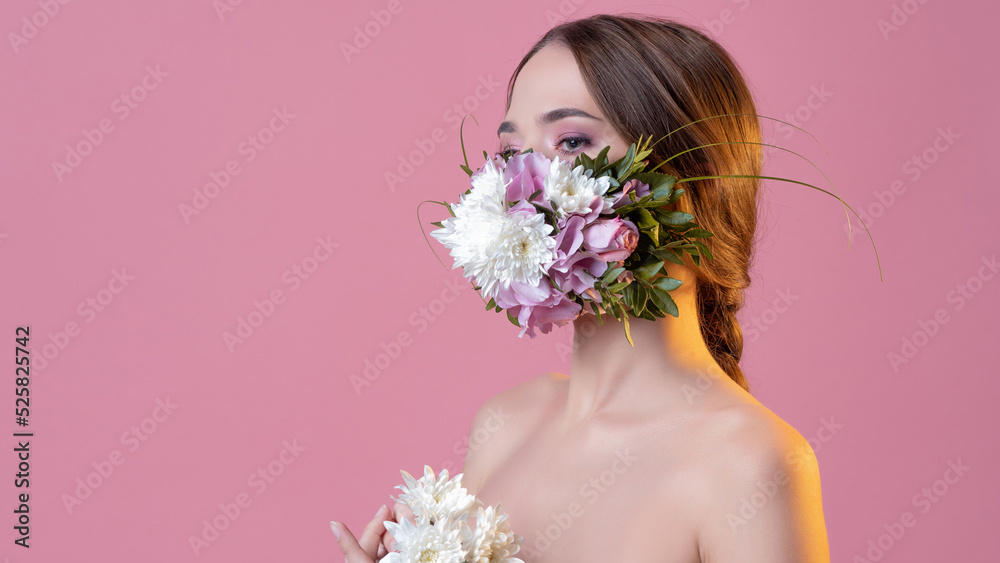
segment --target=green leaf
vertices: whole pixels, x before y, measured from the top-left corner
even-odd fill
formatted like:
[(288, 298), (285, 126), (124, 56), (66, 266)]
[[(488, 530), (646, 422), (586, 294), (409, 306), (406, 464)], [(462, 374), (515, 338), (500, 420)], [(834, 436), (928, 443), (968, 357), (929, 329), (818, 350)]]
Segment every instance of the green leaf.
[(625, 271), (625, 267), (618, 267), (608, 271), (601, 277), (601, 281), (605, 283), (609, 283), (614, 280), (622, 273)]
[(624, 281), (626, 282), (619, 282), (608, 286), (607, 290), (612, 293), (619, 293), (632, 282)]
[(636, 153), (636, 146), (634, 143), (630, 145), (626, 154), (620, 161), (615, 175), (620, 180), (622, 180), (626, 174), (632, 167)]
[(628, 284), (622, 291), (622, 296), (621, 300), (624, 305), (631, 309), (635, 307), (635, 288), (637, 284)]
[(511, 314), (509, 310), (506, 313), (508, 320), (515, 326), (520, 327), (520, 326), (516, 317)]
[(634, 284), (635, 289), (635, 301), (636, 307), (633, 308), (633, 314), (638, 315), (645, 310), (646, 302), (648, 298), (647, 289), (640, 284)]
[(493, 298), (491, 298), (487, 304), (486, 307), (487, 311), (488, 310), (497, 306)]
[(653, 297), (654, 292), (650, 292), (650, 298), (646, 305), (646, 311), (643, 313), (651, 315), (651, 320), (655, 320), (657, 318), (661, 318), (665, 316), (665, 314), (660, 308), (657, 304)]
[(634, 343), (631, 336), (630, 331), (629, 322), (626, 314), (623, 311), (622, 318), (627, 339), (631, 346), (634, 347)]
[[(651, 193), (655, 193), (659, 191), (668, 195), (673, 189), (676, 179), (674, 176), (657, 172), (640, 172), (632, 175), (630, 178), (634, 178), (648, 185)], [(660, 196), (655, 199), (663, 199)]]
[(658, 214), (658, 218), (660, 222), (668, 225), (681, 225), (693, 220), (694, 216), (688, 213), (679, 211), (660, 211)]
[(654, 263), (643, 266), (635, 270), (635, 275), (643, 279), (649, 279), (653, 277), (664, 265), (664, 261), (659, 261)]
[(672, 186), (662, 186), (653, 191), (652, 194), (655, 200), (659, 201), (662, 204), (667, 201), (672, 194), (673, 190)]
[(661, 227), (658, 223), (655, 227), (648, 230), (647, 233), (653, 241), (654, 246), (658, 246), (660, 243)]
[(443, 222), (439, 221), (437, 222), (431, 222), (430, 224), (434, 226), (436, 226), (440, 228), (443, 228)]
[(668, 277), (663, 277), (656, 280), (655, 286), (659, 289), (666, 292), (672, 291), (676, 289), (681, 286), (683, 282), (674, 278)]
[(647, 308), (640, 312), (637, 316), (643, 319), (654, 321), (656, 320), (656, 317), (648, 307), (648, 305), (652, 303), (651, 301), (647, 301)]
[(536, 209), (539, 213), (548, 216), (554, 216), (554, 212), (538, 203), (533, 201), (529, 201)]
[(611, 147), (609, 145), (606, 146), (600, 151), (595, 159), (595, 162), (598, 166), (603, 168), (607, 163), (607, 155)]
[(678, 256), (674, 251), (669, 249), (663, 250), (656, 249), (651, 252), (659, 258), (666, 260), (679, 265), (685, 265), (682, 257)]
[(714, 258), (709, 249), (707, 245), (699, 241), (694, 241), (694, 244), (701, 250), (701, 254), (705, 255), (708, 259), (714, 259)]
[(651, 294), (652, 301), (665, 313), (678, 318), (678, 310), (675, 303), (672, 298), (667, 292), (663, 291), (654, 290)]
[(644, 208), (639, 208), (637, 211), (637, 226), (641, 229), (651, 229), (659, 226), (659, 224), (649, 211)]
[(684, 233), (686, 237), (691, 238), (708, 238), (714, 236), (713, 233), (703, 229), (695, 228), (688, 231)]

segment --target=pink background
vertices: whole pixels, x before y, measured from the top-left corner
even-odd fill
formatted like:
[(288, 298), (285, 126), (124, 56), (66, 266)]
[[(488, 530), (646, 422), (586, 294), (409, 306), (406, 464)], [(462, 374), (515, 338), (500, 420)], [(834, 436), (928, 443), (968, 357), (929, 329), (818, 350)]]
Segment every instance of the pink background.
[[(745, 70), (763, 115), (796, 120), (823, 143), (765, 122), (769, 140), (813, 159), (857, 210), (867, 209), (886, 279), (880, 282), (871, 244), (861, 229), (848, 250), (843, 209), (830, 197), (796, 184), (768, 182), (753, 287), (742, 315), (747, 338), (744, 362), (755, 396), (817, 445), (833, 560), (866, 556), (882, 535), (885, 561), (994, 560), (1000, 541), (997, 417), (998, 274), (981, 266), (1000, 251), (997, 181), (984, 164), (997, 146), (995, 4), (985, 2), (682, 0), (670, 5), (605, 1), (454, 3), (445, 8), (403, 0), (387, 22), (386, 2), (242, 2), (220, 16), (211, 1), (55, 3), (45, 0), (1, 4), (0, 91), (0, 306), (7, 436), (0, 456), (1, 556), (15, 561), (328, 561), (342, 558), (327, 523), (338, 518), (358, 533), (407, 472), (460, 467), (471, 417), (484, 400), (504, 388), (551, 370), (569, 372), (570, 329), (523, 341), (502, 314), (488, 313), (457, 271), (440, 267), (418, 230), (415, 207), (422, 199), (453, 200), (465, 189), (455, 108), (473, 112), (481, 126), (467, 120), (466, 141), (474, 167), (493, 146), (507, 80), (520, 58), (562, 10), (574, 17), (634, 10), (709, 28)], [(30, 432), (30, 550), (14, 545), (16, 431)], [(31, 326), (30, 423), (20, 428), (14, 423), (14, 331), (19, 324)], [(830, 188), (818, 171), (786, 152), (769, 151), (765, 171)], [(278, 299), (245, 342), (228, 347), (223, 337), (276, 291)], [(957, 461), (971, 468), (932, 503), (913, 502)], [(195, 194), (228, 166), (237, 171), (216, 197), (198, 202)], [(883, 534), (908, 511), (917, 523), (892, 543)], [(416, 165), (408, 178), (390, 187), (385, 175), (410, 157)], [(358, 393), (350, 381), (377, 360), (384, 368)], [(67, 173), (53, 170), (78, 143), (87, 154)], [(893, 368), (889, 354), (903, 354), (905, 339), (918, 342), (915, 355)], [(439, 205), (422, 206), (422, 227), (444, 216)], [(898, 29), (882, 34), (878, 21), (892, 18), (896, 5)], [(364, 46), (347, 60), (342, 46), (353, 41)], [(196, 551), (189, 539), (204, 534), (213, 539)], [(203, 207), (185, 220), (180, 205)], [(251, 135), (269, 143), (249, 152)], [(204, 525), (215, 520), (221, 529), (214, 538)], [(934, 161), (919, 170), (914, 157)], [(374, 37), (355, 38), (366, 25)]]

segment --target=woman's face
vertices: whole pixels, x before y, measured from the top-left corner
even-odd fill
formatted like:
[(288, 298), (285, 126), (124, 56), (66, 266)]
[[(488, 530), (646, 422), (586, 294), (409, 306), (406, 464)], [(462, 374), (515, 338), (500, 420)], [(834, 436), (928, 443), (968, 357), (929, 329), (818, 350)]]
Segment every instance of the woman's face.
[(625, 155), (628, 146), (601, 112), (589, 93), (572, 52), (561, 43), (550, 43), (537, 52), (522, 68), (513, 87), (510, 107), (498, 131), (501, 149), (525, 150), (529, 148), (550, 158), (558, 157), (571, 162), (582, 152), (594, 158), (604, 146), (611, 145), (607, 158), (612, 162)]

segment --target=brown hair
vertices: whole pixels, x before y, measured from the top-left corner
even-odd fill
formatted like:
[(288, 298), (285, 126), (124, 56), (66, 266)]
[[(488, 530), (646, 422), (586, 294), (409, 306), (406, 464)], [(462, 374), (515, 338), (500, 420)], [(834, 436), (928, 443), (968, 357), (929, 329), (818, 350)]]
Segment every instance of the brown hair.
[[(573, 52), (592, 98), (626, 143), (635, 143), (640, 135), (656, 140), (677, 128), (703, 118), (725, 114), (757, 114), (754, 101), (737, 65), (718, 43), (696, 29), (657, 16), (621, 16), (601, 14), (567, 22), (550, 29), (521, 60), (508, 85), (507, 106), (509, 110), (514, 83), (523, 65), (538, 51), (550, 42), (561, 42)], [(743, 349), (743, 334), (735, 313), (744, 305), (744, 290), (750, 283), (749, 270), (752, 262), (759, 193), (759, 178), (723, 178), (688, 182), (676, 208), (693, 214), (697, 222), (715, 235), (704, 241), (715, 259), (702, 261), (696, 272), (696, 297), (701, 333), (714, 359), (734, 381), (746, 390), (750, 388), (739, 364)], [(675, 154), (701, 145), (730, 142), (687, 152), (656, 169), (680, 178), (709, 175), (761, 175), (761, 145), (735, 142), (761, 143), (761, 130), (758, 117), (742, 115), (708, 119), (681, 129), (657, 143), (649, 160), (654, 165)]]

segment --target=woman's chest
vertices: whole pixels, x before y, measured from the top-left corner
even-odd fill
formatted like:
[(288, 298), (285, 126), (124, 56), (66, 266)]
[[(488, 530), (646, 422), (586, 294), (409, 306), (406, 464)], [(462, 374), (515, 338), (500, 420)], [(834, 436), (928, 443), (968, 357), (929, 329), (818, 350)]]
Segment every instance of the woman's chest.
[(693, 563), (699, 561), (690, 503), (681, 487), (683, 462), (662, 445), (635, 438), (590, 435), (577, 437), (567, 436), (551, 439), (542, 431), (525, 438), (518, 449), (490, 473), (476, 494), (487, 505), (501, 504), (507, 514), (512, 531), (524, 537), (520, 557), (527, 563), (552, 563), (626, 560), (638, 563)]

